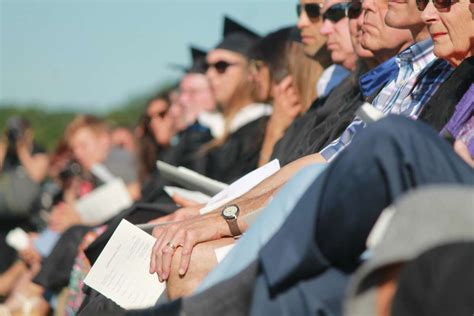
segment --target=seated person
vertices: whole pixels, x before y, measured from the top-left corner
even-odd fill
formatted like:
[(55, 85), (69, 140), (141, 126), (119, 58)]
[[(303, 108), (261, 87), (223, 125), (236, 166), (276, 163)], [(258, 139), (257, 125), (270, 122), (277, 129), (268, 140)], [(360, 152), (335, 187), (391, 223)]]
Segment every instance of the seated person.
[(474, 259), (473, 240), (469, 242), (457, 242), (437, 247), (426, 252), (403, 266), (400, 271), (396, 291), (392, 303), (392, 310), (391, 315), (445, 315), (449, 314), (458, 315), (469, 314), (474, 307), (473, 301), (470, 299), (474, 294), (472, 286), (474, 273), (472, 263)]
[[(270, 84), (266, 89), (270, 91), (273, 108), (265, 133), (265, 137), (260, 154), (259, 166), (268, 162), (275, 144), (283, 135), (295, 118), (305, 113), (311, 105), (312, 101), (317, 97), (316, 83), (320, 78), (324, 70), (322, 63), (327, 66), (330, 59), (329, 54), (324, 47), (318, 52), (318, 59), (309, 57), (305, 54), (303, 45), (298, 37), (296, 28), (287, 27), (270, 33), (258, 42), (254, 49), (254, 54), (252, 62), (256, 68), (266, 68), (270, 77)], [(261, 80), (267, 83), (269, 80)]]
[[(465, 11), (458, 11), (454, 12), (453, 10), (453, 13), (449, 13), (453, 15), (452, 18), (460, 21), (463, 20), (467, 19), (467, 15)], [(469, 43), (469, 38), (471, 37), (467, 34), (461, 34), (457, 35), (461, 37), (457, 38), (462, 41), (463, 40), (467, 43)], [(448, 50), (445, 55), (447, 59), (450, 59), (450, 56), (457, 56), (457, 54), (455, 55), (449, 55), (454, 51), (450, 51)], [(470, 54), (468, 50), (464, 53), (468, 56), (470, 56), (471, 52)], [(410, 2), (407, 6), (413, 5), (414, 4)], [(465, 23), (469, 23), (469, 20), (466, 20)], [(470, 174), (470, 172), (467, 173)], [(281, 243), (280, 246), (281, 248)]]
[(225, 126), (224, 134), (207, 145), (202, 154), (203, 163), (206, 167), (205, 175), (209, 177), (226, 183), (230, 183), (256, 168), (258, 164), (259, 155), (263, 141), (265, 127), (272, 109), (270, 105), (261, 103), (260, 96), (251, 67), (249, 58), (251, 48), (256, 42), (258, 38), (256, 34), (226, 17), (224, 24), (224, 37), (221, 43), (208, 53), (206, 59), (208, 67), (206, 74), (219, 107), (224, 116)]
[[(105, 167), (110, 175), (123, 179), (126, 184), (128, 192), (133, 200), (140, 198), (140, 188), (137, 178), (137, 171), (135, 158), (126, 151), (122, 149), (112, 146), (108, 128), (104, 121), (96, 117), (88, 115), (80, 115), (70, 122), (65, 131), (65, 139), (71, 149), (74, 158), (81, 166), (85, 176), (90, 178), (93, 186), (97, 186), (108, 181), (95, 173), (94, 168), (101, 166)], [(49, 222), (50, 228), (55, 231), (62, 232), (72, 225), (81, 223), (81, 219), (74, 209), (74, 206), (70, 204), (63, 204), (52, 212)]]
[[(14, 303), (18, 301), (18, 297), (30, 292), (36, 295), (41, 296), (51, 283), (55, 283), (58, 277), (70, 272), (66, 257), (72, 253), (73, 259), (77, 251), (77, 247), (83, 237), (91, 228), (87, 226), (77, 226), (82, 224), (82, 219), (73, 206), (79, 197), (83, 196), (93, 190), (93, 188), (107, 182), (114, 177), (121, 178), (126, 184), (131, 198), (137, 199), (141, 193), (137, 180), (137, 173), (134, 158), (127, 151), (112, 146), (109, 131), (104, 121), (92, 116), (82, 115), (75, 118), (67, 127), (65, 133), (65, 139), (76, 161), (81, 165), (81, 169), (84, 173), (83, 177), (87, 180), (72, 186), (69, 191), (72, 194), (64, 193), (62, 201), (54, 206), (48, 220), (48, 228), (39, 235), (50, 234), (56, 237), (42, 240), (47, 243), (47, 247), (52, 250), (51, 255), (46, 252), (43, 265), (35, 265), (36, 269), (31, 270), (29, 274), (23, 278), (21, 286), (16, 287), (11, 296)], [(38, 252), (37, 245), (31, 248), (32, 252)], [(62, 265), (49, 264), (60, 261)], [(40, 285), (36, 285), (31, 282), (32, 279)], [(101, 166), (100, 172), (96, 171), (98, 166)], [(44, 305), (45, 301), (37, 300)]]
[[(348, 277), (360, 264), (360, 258), (366, 249), (366, 240), (381, 211), (404, 193), (414, 188), (434, 184), (474, 184), (474, 171), (456, 155), (450, 146), (429, 127), (402, 117), (391, 116), (374, 124), (355, 139), (353, 144), (345, 151), (319, 175), (316, 166), (307, 167), (281, 191), (282, 199), (290, 192), (303, 196), (293, 205), (291, 201), (286, 205), (277, 196), (257, 221), (242, 238), (234, 250), (239, 246), (239, 261), (247, 261), (245, 256), (246, 246), (256, 242), (265, 245), (258, 254), (258, 270), (253, 270), (252, 281), (244, 286), (236, 280), (247, 277), (247, 271), (254, 263), (249, 264), (237, 274), (231, 269), (219, 280), (229, 280), (209, 288), (203, 292), (180, 301), (185, 313), (222, 314), (227, 305), (218, 303), (225, 297), (231, 297), (237, 301), (250, 296), (251, 306), (243, 309), (258, 315), (280, 310), (295, 311), (316, 308), (305, 313), (315, 314), (318, 310), (338, 314)], [(279, 212), (286, 209), (291, 212), (283, 224), (279, 218), (276, 225), (282, 225), (273, 237), (265, 231), (269, 224), (275, 228), (273, 212)], [(320, 279), (327, 269), (342, 274), (330, 286)], [(321, 301), (311, 293), (322, 291), (322, 286), (326, 292)], [(307, 189), (301, 190), (302, 179), (313, 181)], [(192, 261), (190, 268), (199, 271), (201, 264)], [(170, 280), (176, 276), (178, 271), (172, 270)], [(161, 310), (157, 309), (153, 312), (159, 314)], [(307, 178), (316, 176), (315, 181)], [(233, 283), (242, 285), (233, 287)], [(185, 286), (181, 290), (188, 292)], [(405, 163), (399, 164), (401, 158)], [(178, 248), (176, 252), (185, 251)]]
[(34, 135), (33, 130), (30, 124), (25, 118), (17, 117), (10, 117), (6, 123), (6, 127), (0, 138), (0, 253), (2, 253), (0, 261), (0, 274), (6, 271), (16, 259), (16, 254), (14, 250), (6, 244), (5, 238), (9, 231), (19, 226), (25, 227), (30, 226), (30, 219), (34, 211), (33, 206), (40, 192), (40, 186), (47, 174), (48, 170), (48, 157), (45, 151), (34, 139)]
[(179, 85), (179, 102), (183, 107), (185, 114), (184, 118), (187, 126), (192, 126), (198, 124), (210, 129), (212, 137), (217, 138), (221, 136), (223, 132), (224, 126), (222, 115), (218, 110), (216, 101), (211, 89), (210, 83), (206, 76), (206, 58), (207, 52), (191, 46), (192, 64), (181, 79)]
[[(473, 186), (437, 186), (417, 191), (406, 195), (385, 211), (381, 217), (380, 224), (376, 224), (369, 240), (368, 260), (356, 271), (351, 281), (350, 288), (345, 308), (345, 315), (365, 315), (369, 316), (398, 315), (409, 315), (405, 313), (397, 313), (397, 309), (410, 306), (407, 300), (398, 307), (396, 301), (398, 295), (401, 299), (411, 294), (413, 300), (422, 301), (426, 294), (415, 292), (416, 288), (421, 288), (424, 282), (416, 276), (417, 286), (412, 282), (411, 287), (397, 285), (398, 277), (407, 281), (403, 276), (404, 270), (409, 269), (410, 261), (430, 249), (445, 244), (462, 241), (474, 240), (472, 204)], [(421, 311), (433, 308), (428, 304), (419, 304), (417, 315), (427, 315)], [(462, 306), (449, 305), (449, 310), (444, 311), (450, 314), (459, 314), (453, 311)], [(433, 301), (437, 305), (437, 309), (448, 307), (445, 303)], [(429, 271), (428, 266), (433, 266), (437, 263), (427, 261), (424, 270)], [(425, 287), (426, 291), (436, 288), (440, 290), (444, 288), (431, 286)], [(432, 281), (445, 279), (442, 275), (437, 276)], [(449, 289), (454, 295), (459, 286)]]
[(135, 137), (131, 128), (124, 126), (116, 126), (111, 132), (111, 141), (113, 146), (121, 148), (126, 150), (132, 154), (136, 154), (137, 148), (137, 143)]
[[(452, 68), (444, 61), (438, 59), (431, 53), (432, 45), (419, 14), (413, 23), (413, 14), (405, 15), (409, 21), (398, 21), (410, 30), (412, 38), (419, 41), (396, 57), (411, 60), (409, 64), (402, 64), (398, 76), (402, 76), (406, 67), (410, 68), (409, 80), (405, 80), (402, 85), (395, 84), (400, 78), (391, 80), (382, 90), (374, 100), (374, 105), (382, 111), (400, 113), (403, 108), (403, 114), (412, 117), (416, 117), (426, 101), (432, 95), (447, 76), (452, 72)], [(219, 213), (212, 213), (204, 216), (200, 219), (196, 218), (168, 227), (157, 229), (155, 235), (159, 240), (155, 248), (152, 263), (156, 259), (157, 265), (152, 265), (151, 271), (157, 271), (162, 280), (169, 276), (170, 253), (172, 252), (164, 240), (173, 240), (174, 245), (183, 245), (183, 254), (176, 259), (174, 265), (181, 267), (181, 272), (185, 273), (193, 246), (198, 243), (231, 235), (225, 221)], [(334, 158), (345, 146), (349, 144), (352, 137), (365, 125), (357, 118), (345, 131), (342, 137), (324, 149), (318, 154), (307, 156), (287, 166), (252, 190), (243, 197), (236, 201), (240, 209), (240, 216), (263, 205), (288, 177), (305, 165)], [(387, 5), (383, 0), (373, 3), (363, 3), (371, 11), (383, 10)], [(411, 61), (420, 66), (414, 72), (411, 68)], [(371, 39), (371, 35), (365, 33), (363, 37), (368, 43)], [(331, 0), (326, 3), (325, 10), (335, 4)], [(379, 18), (380, 27), (385, 27), (384, 21)], [(183, 239), (190, 234), (195, 237), (192, 239)], [(245, 230), (246, 224), (238, 222), (242, 225), (241, 231)], [(405, 93), (391, 93), (394, 91), (402, 92), (402, 89)], [(189, 209), (185, 211), (194, 215)], [(405, 92), (410, 89), (411, 93)], [(181, 256), (184, 260), (179, 260)]]

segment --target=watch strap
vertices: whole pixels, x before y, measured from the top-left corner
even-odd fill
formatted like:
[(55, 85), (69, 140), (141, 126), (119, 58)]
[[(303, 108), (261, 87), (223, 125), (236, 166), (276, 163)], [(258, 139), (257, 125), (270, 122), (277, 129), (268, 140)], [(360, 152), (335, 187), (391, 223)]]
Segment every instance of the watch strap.
[(239, 227), (238, 226), (237, 222), (237, 218), (233, 218), (235, 219), (226, 219), (226, 221), (229, 227), (230, 231), (233, 237), (234, 236), (238, 236), (242, 234), (242, 233)]

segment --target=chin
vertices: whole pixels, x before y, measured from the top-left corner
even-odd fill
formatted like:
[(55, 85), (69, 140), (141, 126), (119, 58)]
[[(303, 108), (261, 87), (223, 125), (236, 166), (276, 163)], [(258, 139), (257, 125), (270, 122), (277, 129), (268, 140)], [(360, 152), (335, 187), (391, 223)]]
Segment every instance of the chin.
[(433, 52), (436, 57), (449, 61), (451, 56), (454, 55), (450, 51), (443, 47), (443, 45), (434, 45), (434, 47)]
[(386, 25), (393, 28), (402, 29), (408, 28), (411, 25), (406, 25), (406, 23), (401, 23), (397, 18), (401, 13), (392, 12), (392, 14), (390, 14), (390, 9), (385, 18), (385, 21)]
[(307, 56), (312, 57), (315, 55), (318, 50), (316, 47), (310, 46), (305, 45), (304, 48), (304, 52)]

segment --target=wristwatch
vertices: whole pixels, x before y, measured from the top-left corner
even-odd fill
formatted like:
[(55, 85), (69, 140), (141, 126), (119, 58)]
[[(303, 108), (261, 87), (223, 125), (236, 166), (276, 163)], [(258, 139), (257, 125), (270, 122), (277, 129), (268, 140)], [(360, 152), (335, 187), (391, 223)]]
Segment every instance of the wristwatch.
[(229, 205), (223, 208), (223, 209), (221, 213), (222, 216), (226, 221), (229, 226), (230, 231), (232, 235), (233, 236), (237, 236), (242, 234), (242, 233), (238, 226), (237, 222), (238, 216), (240, 211), (238, 206), (234, 204), (235, 205)]

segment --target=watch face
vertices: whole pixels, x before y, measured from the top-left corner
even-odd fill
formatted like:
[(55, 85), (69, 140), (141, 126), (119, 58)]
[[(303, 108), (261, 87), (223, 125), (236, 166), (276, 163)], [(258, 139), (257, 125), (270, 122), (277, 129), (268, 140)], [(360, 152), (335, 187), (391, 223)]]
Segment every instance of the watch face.
[(223, 211), (222, 213), (224, 217), (229, 218), (234, 218), (236, 217), (239, 210), (237, 206), (233, 205), (229, 206), (227, 206)]

